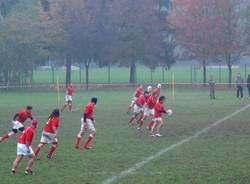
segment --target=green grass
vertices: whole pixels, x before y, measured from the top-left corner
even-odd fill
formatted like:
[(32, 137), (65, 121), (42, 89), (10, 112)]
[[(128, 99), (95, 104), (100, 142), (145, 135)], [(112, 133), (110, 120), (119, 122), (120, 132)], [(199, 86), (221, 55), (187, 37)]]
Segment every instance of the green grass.
[[(129, 168), (149, 156), (156, 154), (159, 150), (167, 147), (210, 125), (214, 122), (250, 102), (247, 98), (241, 100), (235, 99), (235, 91), (217, 91), (217, 100), (210, 101), (206, 90), (185, 90), (177, 91), (175, 101), (170, 98), (171, 91), (166, 90), (162, 93), (169, 97), (166, 105), (174, 110), (174, 117), (164, 117), (165, 126), (161, 133), (165, 136), (158, 139), (149, 137), (146, 129), (137, 132), (136, 127), (128, 128), (127, 124), (128, 116), (125, 112), (133, 91), (131, 90), (119, 91), (100, 91), (77, 92), (74, 96), (74, 106), (79, 108), (80, 110), (72, 113), (66, 112), (62, 115), (59, 131), (59, 145), (53, 160), (46, 160), (47, 145), (42, 151), (39, 161), (34, 163), (33, 176), (25, 176), (23, 172), (26, 162), (21, 162), (16, 176), (10, 175), (10, 167), (15, 157), (16, 145), (16, 137), (0, 144), (0, 161), (1, 165), (0, 174), (2, 183), (50, 184), (54, 183), (95, 184), (100, 183), (111, 176)], [(175, 149), (152, 161), (134, 173), (124, 178), (118, 180), (114, 183), (120, 184), (137, 183), (149, 184), (156, 183), (185, 184), (189, 183), (200, 184), (207, 184), (249, 183), (250, 158), (249, 153), (250, 128), (249, 123), (250, 115), (248, 109), (196, 139)], [(52, 92), (18, 92), (0, 92), (0, 135), (11, 129), (11, 120), (14, 113), (27, 104), (32, 104), (34, 108), (34, 115), (38, 117), (40, 123), (34, 139), (33, 148), (37, 145), (39, 141), (43, 125), (50, 110), (56, 106), (56, 94)], [(98, 96), (99, 100), (95, 113), (97, 134), (92, 143), (93, 149), (88, 151), (73, 149), (73, 143), (80, 125), (81, 109), (92, 95)], [(63, 99), (63, 93), (60, 98)]]
[[(175, 82), (182, 83), (191, 83), (191, 69), (188, 67), (174, 67), (169, 70), (164, 72), (164, 82), (172, 83), (172, 74), (176, 75), (175, 76)], [(129, 79), (129, 68), (123, 68), (111, 67), (111, 83), (128, 83)], [(90, 75), (89, 77), (90, 83), (108, 83), (108, 72), (107, 68), (91, 68), (89, 73)], [(52, 83), (52, 71), (34, 71), (34, 83)], [(137, 67), (137, 82), (140, 83), (140, 82), (149, 83), (151, 82), (151, 73), (149, 69), (144, 67)], [(152, 74), (152, 78), (154, 83), (163, 82), (162, 68), (157, 68)], [(207, 76), (213, 75), (216, 81), (219, 82), (219, 69), (215, 69), (207, 68)], [(61, 70), (57, 70), (59, 71), (55, 71), (55, 82), (58, 74), (60, 83), (64, 83), (65, 79), (65, 71)], [(228, 82), (228, 69), (221, 69), (221, 82), (225, 83)], [(72, 71), (72, 83), (80, 83), (80, 76), (79, 71)], [(196, 82), (203, 82), (203, 73), (202, 69), (196, 69)], [(242, 69), (233, 69), (233, 82), (238, 72), (242, 72), (241, 73), (244, 78), (245, 71)], [(82, 82), (86, 81), (85, 80), (85, 71), (83, 70), (81, 74), (82, 76)], [(249, 68), (246, 72), (250, 72)], [(193, 74), (193, 82), (194, 80), (194, 72)]]

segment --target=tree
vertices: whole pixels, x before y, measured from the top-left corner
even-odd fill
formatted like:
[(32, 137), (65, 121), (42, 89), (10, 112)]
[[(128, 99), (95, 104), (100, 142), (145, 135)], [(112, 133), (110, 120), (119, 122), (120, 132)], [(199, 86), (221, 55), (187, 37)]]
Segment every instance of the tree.
[(116, 0), (118, 1), (113, 1), (112, 10), (112, 14), (114, 18), (114, 23), (118, 37), (116, 45), (117, 46), (114, 50), (114, 57), (119, 61), (120, 65), (130, 67), (130, 76), (129, 83), (136, 83), (136, 63), (140, 62), (146, 65), (151, 67), (155, 67), (158, 63), (158, 57), (162, 51), (162, 36), (160, 30), (161, 25), (155, 8), (157, 4), (154, 0), (136, 0), (138, 1), (130, 0), (125, 1), (121, 0)]
[(186, 51), (183, 53), (188, 53), (189, 58), (200, 60), (202, 62), (203, 70), (203, 82), (206, 86), (206, 67), (208, 60), (214, 57), (214, 52), (215, 40), (211, 38), (213, 38), (213, 36), (217, 18), (215, 13), (214, 15), (214, 11), (216, 7), (216, 0), (208, 0), (210, 1), (204, 0), (173, 0), (173, 8), (170, 16), (169, 21), (176, 34), (176, 42)]

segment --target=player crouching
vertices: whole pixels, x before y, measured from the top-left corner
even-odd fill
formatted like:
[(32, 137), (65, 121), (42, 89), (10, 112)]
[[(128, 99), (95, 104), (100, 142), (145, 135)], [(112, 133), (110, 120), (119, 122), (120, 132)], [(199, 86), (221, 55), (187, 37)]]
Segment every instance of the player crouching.
[(83, 112), (83, 116), (81, 119), (81, 127), (79, 132), (76, 138), (75, 143), (75, 148), (78, 149), (80, 148), (80, 144), (81, 138), (85, 133), (87, 128), (88, 129), (91, 131), (91, 132), (84, 142), (84, 143), (83, 147), (86, 149), (90, 149), (92, 148), (90, 144), (91, 141), (96, 134), (96, 130), (95, 128), (96, 122), (93, 117), (94, 109), (94, 107), (97, 103), (97, 97), (92, 97), (90, 102), (84, 107)]
[(13, 127), (11, 132), (7, 133), (0, 137), (0, 142), (1, 142), (8, 139), (19, 132), (23, 132), (24, 128), (25, 130), (24, 123), (27, 120), (33, 120), (32, 113), (32, 106), (28, 106), (24, 109), (23, 109), (15, 114), (14, 118), (13, 119)]
[(34, 132), (38, 124), (38, 121), (34, 119), (31, 124), (32, 125), (27, 126), (19, 137), (18, 139), (17, 148), (17, 155), (12, 165), (12, 174), (15, 174), (16, 172), (17, 167), (24, 156), (26, 156), (30, 157), (25, 170), (25, 174), (32, 174), (32, 166), (35, 159), (35, 155), (32, 148), (32, 142), (34, 134)]
[(47, 158), (52, 159), (53, 155), (54, 152), (57, 146), (58, 142), (57, 138), (58, 132), (57, 130), (59, 125), (59, 118), (60, 114), (59, 109), (54, 109), (48, 119), (48, 120), (44, 126), (41, 138), (40, 143), (37, 147), (35, 151), (35, 155), (36, 157), (39, 155), (40, 151), (45, 144), (51, 144), (50, 150), (48, 151)]
[(162, 128), (164, 123), (162, 119), (162, 113), (169, 114), (167, 115), (171, 116), (173, 112), (171, 111), (173, 110), (169, 109), (166, 111), (164, 107), (164, 103), (166, 98), (165, 96), (161, 96), (156, 104), (155, 104), (154, 108), (154, 112), (153, 121), (154, 123), (151, 129), (150, 136), (155, 137), (161, 137), (162, 135), (161, 136), (160, 131)]

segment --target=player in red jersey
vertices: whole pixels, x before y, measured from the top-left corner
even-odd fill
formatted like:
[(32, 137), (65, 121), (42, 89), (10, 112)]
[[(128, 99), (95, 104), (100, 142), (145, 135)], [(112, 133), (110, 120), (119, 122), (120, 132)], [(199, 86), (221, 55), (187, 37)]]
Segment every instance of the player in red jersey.
[(31, 174), (32, 172), (32, 166), (35, 159), (35, 155), (32, 148), (32, 142), (34, 134), (34, 132), (37, 126), (38, 122), (38, 121), (34, 119), (31, 124), (25, 128), (20, 136), (19, 135), (17, 146), (17, 155), (12, 165), (12, 174), (16, 174), (16, 170), (20, 162), (23, 158), (25, 156), (31, 157), (27, 164), (25, 171), (25, 174)]
[(0, 142), (1, 142), (11, 137), (17, 133), (18, 131), (22, 132), (24, 129), (24, 123), (27, 119), (32, 120), (33, 120), (32, 113), (32, 106), (27, 106), (26, 108), (21, 110), (22, 111), (17, 112), (13, 118), (13, 122), (12, 120), (13, 126), (12, 131), (0, 137)]
[(73, 97), (72, 99), (73, 95), (73, 86), (71, 85), (67, 85), (66, 89), (65, 102), (64, 106), (62, 107), (61, 112), (63, 112), (66, 107), (68, 107), (70, 112), (72, 111), (72, 103)]
[(94, 107), (96, 105), (98, 100), (97, 97), (92, 97), (90, 102), (84, 107), (83, 111), (83, 115), (81, 119), (81, 127), (79, 132), (76, 138), (75, 143), (75, 148), (78, 149), (80, 148), (80, 144), (81, 138), (84, 134), (86, 131), (86, 129), (89, 129), (91, 132), (84, 142), (84, 143), (83, 147), (86, 149), (90, 149), (92, 148), (90, 144), (91, 141), (96, 134), (96, 130), (95, 128), (96, 122), (94, 118), (93, 119)]
[(159, 99), (159, 101), (155, 104), (154, 108), (154, 112), (153, 119), (154, 123), (151, 130), (151, 136), (156, 137), (161, 137), (160, 131), (163, 126), (162, 113), (167, 113), (167, 112), (164, 107), (164, 103), (166, 98), (163, 96), (162, 95)]
[(143, 116), (139, 121), (139, 128), (142, 128), (144, 121), (147, 118), (151, 118), (151, 121), (147, 124), (147, 128), (150, 129), (150, 126), (153, 126), (150, 124), (154, 124), (152, 123), (152, 119), (154, 114), (154, 107), (157, 101), (157, 94), (153, 92), (152, 95), (149, 96), (146, 100), (146, 102), (144, 110)]
[(133, 108), (135, 102), (137, 98), (139, 98), (141, 96), (143, 88), (143, 85), (141, 85), (137, 88), (136, 88), (135, 92), (134, 92), (131, 104), (129, 105), (127, 113), (130, 113), (132, 108)]
[(46, 123), (43, 128), (42, 137), (41, 135), (40, 143), (37, 147), (35, 151), (35, 155), (36, 157), (39, 155), (40, 151), (45, 144), (51, 144), (51, 146), (48, 152), (47, 157), (47, 158), (52, 159), (53, 155), (54, 152), (57, 146), (58, 142), (57, 137), (58, 133), (59, 121), (60, 114), (59, 109), (54, 109), (48, 119)]
[(148, 91), (145, 91), (143, 95), (142, 95), (138, 98), (136, 100), (134, 106), (134, 112), (130, 119), (128, 124), (130, 125), (128, 126), (132, 126), (134, 120), (137, 120), (138, 128), (139, 130), (140, 128), (140, 122), (139, 122), (142, 117), (143, 117), (144, 107), (144, 106), (146, 102), (146, 98), (148, 97), (149, 93)]

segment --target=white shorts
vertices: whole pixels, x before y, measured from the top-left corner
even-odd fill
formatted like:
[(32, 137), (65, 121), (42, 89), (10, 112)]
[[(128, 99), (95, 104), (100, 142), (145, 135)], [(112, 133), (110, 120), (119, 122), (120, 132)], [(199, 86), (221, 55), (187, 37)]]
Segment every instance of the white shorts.
[(96, 131), (96, 129), (95, 129), (93, 121), (91, 119), (87, 119), (86, 122), (88, 124), (84, 124), (84, 120), (85, 119), (81, 118), (81, 128), (84, 129), (82, 128), (87, 129), (88, 129), (92, 131)]
[(30, 145), (29, 148), (29, 152), (27, 146), (24, 144), (22, 144), (18, 143), (17, 146), (17, 155), (19, 156), (23, 155), (21, 156), (30, 156), (34, 155), (34, 151), (32, 149)]
[(42, 132), (42, 135), (40, 141), (42, 143), (49, 144), (53, 143), (57, 143), (58, 141), (55, 135), (55, 134), (47, 132)]
[(13, 121), (13, 129), (16, 129), (17, 130), (24, 127), (24, 125), (18, 121)]
[(139, 114), (139, 113), (144, 111), (144, 108), (143, 107), (139, 107), (139, 106), (135, 104), (134, 107), (134, 112), (135, 114)]
[(158, 118), (153, 118), (153, 121), (156, 122), (161, 122), (162, 120), (162, 118), (160, 117)]
[(149, 116), (153, 116), (154, 112), (154, 109), (145, 108), (144, 112), (144, 116), (149, 117)]
[(72, 103), (72, 96), (68, 95), (65, 95), (65, 100), (66, 102), (70, 102), (71, 101)]

